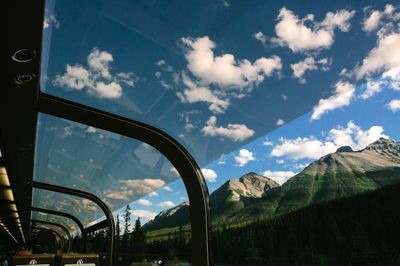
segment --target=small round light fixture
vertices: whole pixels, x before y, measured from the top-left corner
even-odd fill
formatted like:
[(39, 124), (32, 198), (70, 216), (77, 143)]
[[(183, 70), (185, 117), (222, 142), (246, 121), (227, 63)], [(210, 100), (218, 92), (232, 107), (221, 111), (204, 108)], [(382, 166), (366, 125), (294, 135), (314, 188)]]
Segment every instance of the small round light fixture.
[(26, 84), (32, 81), (36, 76), (36, 75), (32, 73), (28, 73), (26, 74), (22, 74), (15, 77), (14, 82), (17, 84)]
[(21, 49), (17, 51), (12, 55), (12, 59), (17, 62), (21, 63), (25, 63), (30, 61), (34, 59), (36, 56), (36, 52), (35, 50), (27, 49)]

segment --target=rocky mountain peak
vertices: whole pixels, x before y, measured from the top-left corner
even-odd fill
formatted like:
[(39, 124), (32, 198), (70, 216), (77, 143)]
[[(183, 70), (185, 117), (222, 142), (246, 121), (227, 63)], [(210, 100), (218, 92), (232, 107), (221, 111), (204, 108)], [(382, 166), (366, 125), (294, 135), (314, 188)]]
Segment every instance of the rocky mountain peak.
[(339, 147), (336, 151), (337, 152), (353, 152), (352, 148), (349, 146), (341, 146), (343, 147)]
[(274, 187), (278, 187), (280, 185), (268, 177), (266, 177), (253, 172), (251, 172), (242, 176), (238, 179), (234, 179), (229, 181), (228, 190), (231, 190), (233, 194), (232, 199), (235, 200), (240, 200), (241, 196), (253, 198), (259, 198), (263, 196), (265, 192)]

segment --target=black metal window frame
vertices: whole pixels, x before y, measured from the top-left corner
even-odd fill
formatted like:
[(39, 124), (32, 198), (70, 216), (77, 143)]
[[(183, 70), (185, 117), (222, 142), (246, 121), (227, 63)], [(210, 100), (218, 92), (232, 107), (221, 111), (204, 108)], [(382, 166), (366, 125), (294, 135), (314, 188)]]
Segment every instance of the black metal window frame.
[(86, 251), (86, 232), (84, 227), (80, 220), (74, 216), (68, 213), (63, 212), (59, 211), (45, 209), (36, 207), (32, 207), (31, 210), (31, 211), (35, 212), (48, 214), (61, 217), (68, 218), (74, 222), (78, 227), (81, 233), (82, 239), (82, 246), (83, 244), (82, 252), (85, 253)]
[[(24, 232), (28, 232), (30, 215), (37, 117), (39, 112), (109, 131), (131, 138), (139, 140), (152, 146), (164, 155), (174, 166), (182, 178), (189, 198), (192, 236), (192, 257), (193, 265), (211, 265), (211, 240), (209, 236), (211, 228), (209, 209), (209, 194), (201, 170), (189, 152), (176, 140), (158, 128), (73, 102), (40, 92), (40, 75), (42, 36), (45, 0), (33, 1), (14, 0), (5, 2), (1, 15), (5, 22), (6, 37), (4, 53), (1, 54), (3, 67), (6, 71), (2, 83), (3, 88), (0, 92), (2, 103), (0, 110), (0, 120), (1, 126), (0, 137), (4, 147), (5, 160), (13, 179), (12, 186), (15, 191), (16, 202), (19, 209)], [(19, 62), (13, 59), (12, 55), (17, 51), (23, 49), (30, 49), (35, 55), (35, 59), (25, 62)], [(32, 79), (22, 84), (17, 79), (26, 74), (30, 75)], [(17, 136), (16, 132), (25, 132)], [(25, 233), (28, 240), (30, 235)]]
[[(71, 252), (72, 244), (72, 238), (68, 229), (64, 226), (58, 223), (52, 222), (47, 221), (39, 220), (32, 219), (31, 222), (33, 224), (41, 224), (55, 226), (59, 228), (63, 231), (64, 231), (66, 236), (67, 236), (68, 240), (68, 246), (66, 250), (67, 252)], [(65, 239), (63, 238), (62, 238), (63, 240)]]

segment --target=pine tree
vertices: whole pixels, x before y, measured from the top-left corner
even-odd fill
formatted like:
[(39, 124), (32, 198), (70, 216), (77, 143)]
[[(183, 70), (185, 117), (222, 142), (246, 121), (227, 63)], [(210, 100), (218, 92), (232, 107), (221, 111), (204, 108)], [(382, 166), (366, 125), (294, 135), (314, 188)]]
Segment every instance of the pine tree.
[(125, 209), (125, 210), (123, 214), (124, 222), (125, 220), (124, 229), (123, 240), (121, 244), (121, 251), (128, 252), (130, 249), (129, 243), (130, 233), (129, 226), (130, 228), (131, 210), (129, 204), (128, 204)]
[(132, 245), (135, 251), (141, 253), (145, 252), (144, 251), (145, 241), (145, 233), (141, 225), (140, 218), (136, 218), (138, 219), (135, 222), (135, 224), (132, 235)]
[(118, 237), (120, 234), (120, 225), (119, 218), (119, 214), (117, 214), (116, 219), (117, 220), (116, 223), (116, 236)]
[(129, 228), (131, 224), (130, 225), (131, 216), (130, 218), (131, 213), (130, 210), (131, 210), (129, 205), (129, 203), (126, 207), (125, 211), (123, 215), (124, 221), (125, 219), (124, 231), (124, 235), (126, 235), (130, 233), (130, 232)]

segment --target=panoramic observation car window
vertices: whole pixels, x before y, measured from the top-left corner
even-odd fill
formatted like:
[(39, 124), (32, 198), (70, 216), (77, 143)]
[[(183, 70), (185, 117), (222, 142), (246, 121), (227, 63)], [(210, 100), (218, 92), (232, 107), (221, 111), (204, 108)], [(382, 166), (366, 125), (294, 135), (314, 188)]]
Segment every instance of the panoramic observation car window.
[[(33, 181), (77, 189), (94, 194), (104, 202), (113, 213), (116, 223), (118, 259), (133, 262), (151, 259), (165, 261), (176, 259), (191, 261), (191, 232), (188, 195), (176, 169), (161, 153), (148, 144), (110, 132), (41, 113), (38, 120), (38, 128), (36, 150), (36, 165)], [(33, 189), (33, 207), (37, 207), (70, 213), (81, 221), (87, 228), (105, 219), (102, 210), (96, 206), (96, 203), (86, 199), (57, 192), (53, 192), (38, 188)], [(105, 252), (107, 228), (89, 236), (90, 251)], [(70, 230), (80, 233), (72, 222), (64, 218), (57, 218), (51, 214), (32, 212), (32, 220), (43, 216), (47, 221), (62, 220)], [(170, 208), (179, 207), (180, 220), (169, 220), (169, 214), (178, 211)], [(162, 248), (173, 244), (176, 248), (169, 248), (169, 255)]]
[[(119, 233), (117, 259), (121, 265), (145, 258), (142, 254), (153, 250), (169, 259), (191, 260), (184, 254), (190, 246), (190, 228), (198, 219), (189, 220), (187, 202), (174, 192), (185, 193), (179, 176), (170, 162), (175, 159), (148, 145), (121, 135), (135, 135), (125, 127), (133, 121), (159, 129), (173, 137), (175, 148), (181, 145), (190, 152), (200, 167), (210, 193), (211, 235), (214, 263), (220, 265), (292, 265), (397, 263), (400, 247), (397, 242), (399, 215), (395, 212), (400, 192), (400, 4), (393, 0), (312, 2), (308, 1), (236, 1), (232, 0), (178, 1), (108, 1), (48, 0), (46, 4), (41, 62), (39, 110), (84, 124), (41, 114), (39, 118), (35, 180), (89, 191), (106, 202), (122, 226), (125, 216), (132, 219), (152, 213), (147, 222), (141, 219), (147, 244), (131, 245), (134, 234)], [(84, 223), (102, 221), (102, 212), (75, 213)], [(153, 192), (160, 196), (170, 189), (173, 196), (155, 204)], [(173, 239), (175, 243), (172, 254), (166, 255), (171, 248), (166, 242)], [(103, 237), (104, 231), (98, 229), (92, 236)], [(137, 205), (145, 206), (144, 212), (134, 212)], [(144, 194), (138, 191), (148, 186), (153, 187)]]

